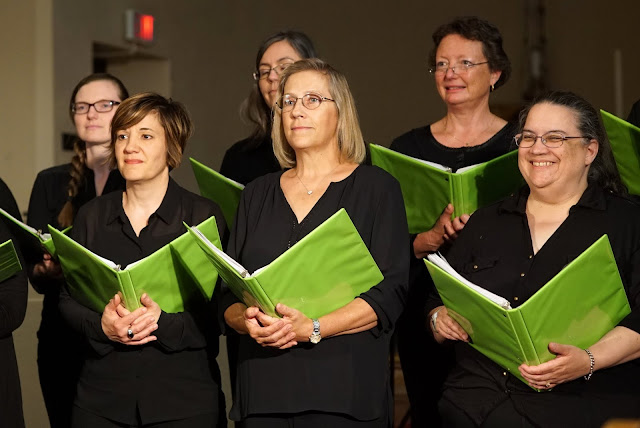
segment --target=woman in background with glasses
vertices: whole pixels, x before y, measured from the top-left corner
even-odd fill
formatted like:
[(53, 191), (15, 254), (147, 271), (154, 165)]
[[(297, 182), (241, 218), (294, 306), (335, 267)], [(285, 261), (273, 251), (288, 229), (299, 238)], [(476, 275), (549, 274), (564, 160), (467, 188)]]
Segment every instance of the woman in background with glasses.
[[(516, 127), (492, 113), (489, 107), (490, 93), (502, 86), (510, 77), (511, 65), (502, 45), (502, 37), (498, 29), (488, 22), (475, 17), (466, 17), (457, 19), (438, 28), (433, 34), (434, 47), (430, 55), (430, 72), (434, 77), (437, 91), (447, 107), (447, 115), (428, 126), (414, 129), (394, 140), (389, 148), (403, 154), (437, 163), (451, 168), (453, 172), (462, 167), (485, 162), (509, 152)], [(441, 349), (432, 341), (425, 339), (427, 320), (424, 313), (424, 304), (432, 283), (422, 259), (428, 253), (437, 251), (447, 240), (455, 238), (468, 219), (468, 213), (452, 220), (453, 205), (442, 206), (443, 213), (433, 228), (411, 237), (412, 244), (411, 267), (408, 305), (398, 324), (398, 348), (411, 408), (412, 423), (416, 426), (436, 426), (438, 422), (437, 403), (442, 383), (451, 364), (452, 356), (449, 350)], [(435, 365), (441, 370), (433, 371)], [(426, 201), (430, 195), (424, 194)]]
[[(30, 198), (27, 223), (34, 228), (46, 231), (48, 223), (59, 229), (70, 227), (79, 208), (97, 196), (116, 190), (124, 190), (125, 182), (118, 170), (110, 167), (108, 161), (110, 141), (110, 122), (119, 104), (128, 97), (128, 92), (120, 80), (110, 74), (92, 74), (81, 80), (72, 91), (69, 107), (70, 116), (75, 126), (77, 137), (74, 146), (75, 154), (70, 164), (55, 166), (42, 171), (37, 175)], [(50, 422), (52, 428), (70, 427), (70, 417), (79, 374), (82, 363), (82, 337), (76, 333), (62, 320), (58, 308), (59, 290), (63, 280), (59, 265), (53, 261), (48, 253), (25, 256), (29, 264), (29, 277), (36, 291), (44, 295), (41, 325), (38, 332), (38, 366), (41, 387)]]
[[(502, 201), (476, 211), (447, 254), (449, 263), (468, 280), (507, 299), (514, 308), (524, 303), (569, 263), (607, 233), (632, 312), (600, 339), (584, 349), (561, 343), (548, 343), (548, 349), (556, 358), (536, 366), (523, 364), (518, 368), (527, 385), (466, 343), (469, 339), (467, 333), (451, 318), (438, 297), (430, 299), (427, 311), (440, 313), (431, 329), (437, 341), (452, 341), (456, 354), (456, 365), (446, 380), (440, 408), (446, 426), (465, 427), (600, 427), (611, 418), (639, 418), (640, 334), (640, 208), (625, 197), (626, 191), (620, 179), (599, 113), (581, 97), (569, 92), (554, 92), (539, 98), (521, 113), (520, 132), (515, 138), (518, 144), (518, 165), (526, 184), (521, 190)], [(590, 316), (607, 316), (597, 304)], [(601, 285), (584, 282), (584, 292)], [(570, 315), (572, 302), (560, 302)], [(575, 321), (584, 326), (590, 324), (588, 318)]]
[(279, 170), (280, 166), (273, 153), (271, 138), (272, 110), (281, 74), (289, 66), (299, 59), (316, 57), (315, 47), (309, 37), (303, 33), (294, 31), (284, 31), (272, 35), (263, 42), (258, 50), (253, 77), (255, 81), (250, 94), (241, 107), (241, 113), (244, 119), (253, 125), (253, 131), (249, 137), (236, 143), (225, 153), (220, 170), (221, 174), (245, 185), (254, 179), (265, 174)]
[(250, 271), (268, 264), (342, 208), (346, 210), (384, 277), (382, 281), (344, 306), (315, 320), (280, 303), (275, 307), (283, 318), (271, 318), (255, 307), (247, 307), (228, 291), (223, 298), (222, 307), (226, 323), (240, 334), (236, 386), (231, 418), (243, 422), (245, 428), (261, 427), (391, 427), (392, 403), (388, 365), (389, 343), (396, 321), (404, 306), (408, 272), (408, 244), (406, 216), (398, 183), (388, 174), (376, 167), (360, 165), (365, 157), (365, 147), (354, 104), (345, 76), (318, 59), (300, 60), (286, 69), (278, 90), (278, 107), (275, 111), (273, 135), (275, 153), (284, 171), (268, 174), (253, 181), (244, 190), (229, 243), (228, 254)]

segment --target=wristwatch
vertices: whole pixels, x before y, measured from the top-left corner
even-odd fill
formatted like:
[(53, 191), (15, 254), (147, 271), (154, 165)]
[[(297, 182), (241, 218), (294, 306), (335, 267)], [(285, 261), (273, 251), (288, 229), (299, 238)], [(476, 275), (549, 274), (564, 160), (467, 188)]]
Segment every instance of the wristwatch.
[(441, 309), (440, 309), (431, 315), (431, 323), (433, 331), (436, 333), (438, 332), (437, 330), (436, 323), (438, 315)]
[(313, 327), (313, 331), (311, 335), (309, 336), (309, 340), (312, 344), (316, 344), (320, 342), (321, 338), (320, 329), (320, 324), (318, 320), (316, 319), (312, 319)]

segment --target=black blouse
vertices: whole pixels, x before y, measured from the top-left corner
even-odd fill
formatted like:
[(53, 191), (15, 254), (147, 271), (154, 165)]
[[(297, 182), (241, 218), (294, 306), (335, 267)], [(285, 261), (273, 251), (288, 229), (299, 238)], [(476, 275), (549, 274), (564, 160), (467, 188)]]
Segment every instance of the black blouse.
[[(447, 254), (447, 259), (453, 267), (471, 281), (510, 300), (512, 308), (522, 304), (565, 266), (604, 234), (608, 234), (631, 307), (633, 311), (619, 324), (640, 333), (640, 207), (627, 200), (610, 194), (595, 186), (590, 186), (576, 205), (571, 208), (566, 219), (534, 256), (525, 209), (528, 193), (527, 188), (505, 200), (475, 212)], [(639, 398), (640, 361), (636, 360), (610, 368), (597, 371), (589, 382), (581, 378), (557, 386), (550, 392), (536, 392), (465, 343), (455, 342), (457, 365), (447, 380), (443, 396), (464, 411), (479, 425), (500, 402), (510, 399), (518, 411), (538, 426), (600, 426), (609, 417), (640, 417)], [(428, 310), (442, 304), (437, 296), (432, 296)]]
[(627, 119), (627, 121), (635, 125), (636, 126), (640, 127), (640, 100), (639, 100), (634, 103)]
[(220, 170), (221, 174), (238, 182), (245, 185), (259, 177), (272, 172), (280, 171), (281, 168), (273, 152), (271, 136), (267, 136), (262, 140), (257, 140), (252, 138), (248, 138), (240, 141), (231, 146), (226, 152), (223, 159)]
[[(158, 321), (158, 329), (153, 333), (158, 341), (138, 346), (126, 346), (109, 340), (101, 328), (101, 315), (75, 302), (65, 289), (60, 294), (60, 312), (70, 325), (85, 336), (90, 346), (80, 377), (75, 404), (84, 409), (118, 422), (135, 425), (139, 418), (143, 424), (185, 418), (216, 411), (220, 393), (220, 377), (215, 360), (218, 350), (219, 331), (216, 312), (210, 306), (187, 312), (171, 314), (163, 312)], [(224, 218), (217, 205), (180, 187), (170, 178), (167, 191), (159, 208), (150, 217), (147, 225), (137, 237), (122, 207), (122, 192), (116, 192), (94, 199), (81, 208), (75, 220), (72, 236), (76, 241), (97, 254), (124, 266), (149, 255), (185, 232), (183, 222), (195, 226), (214, 214), (222, 237), (225, 227)]]
[[(311, 410), (349, 415), (360, 420), (376, 419), (387, 413), (390, 396), (388, 365), (389, 344), (394, 325), (404, 307), (407, 284), (408, 265), (407, 224), (399, 184), (389, 175), (376, 167), (360, 165), (350, 176), (339, 182), (333, 182), (306, 217), (299, 224), (279, 185), (282, 172), (269, 174), (254, 181), (243, 192), (234, 228), (227, 252), (251, 272), (269, 263), (318, 226), (341, 208), (345, 208), (384, 276), (384, 280), (359, 297), (365, 300), (377, 314), (379, 324), (371, 330), (324, 339), (316, 345), (302, 343), (289, 350), (264, 349), (247, 335), (240, 336), (236, 393), (231, 414), (232, 420), (239, 420), (249, 415), (277, 413), (297, 413)], [(222, 310), (238, 300), (227, 289)]]

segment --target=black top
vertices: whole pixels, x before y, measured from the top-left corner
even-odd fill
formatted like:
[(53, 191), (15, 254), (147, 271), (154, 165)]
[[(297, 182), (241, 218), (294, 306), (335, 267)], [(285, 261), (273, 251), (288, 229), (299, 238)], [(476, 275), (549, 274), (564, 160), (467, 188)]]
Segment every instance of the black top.
[[(510, 300), (512, 307), (516, 307), (524, 302), (562, 269), (566, 264), (579, 255), (604, 234), (608, 234), (632, 310), (620, 324), (639, 333), (640, 326), (640, 207), (627, 200), (610, 194), (595, 186), (590, 186), (576, 205), (571, 208), (566, 219), (534, 256), (525, 208), (528, 195), (528, 187), (505, 200), (475, 212), (447, 255), (447, 259), (454, 268), (470, 281)], [(640, 361), (636, 360), (615, 367), (597, 371), (588, 383), (582, 378), (557, 386), (550, 392), (536, 392), (465, 343), (455, 342), (457, 366), (447, 379), (443, 396), (462, 409), (479, 425), (500, 402), (511, 398), (517, 410), (537, 426), (600, 426), (609, 417), (640, 417), (638, 381), (640, 377)], [(434, 295), (429, 306), (430, 310), (443, 303)]]
[(11, 215), (17, 219), (22, 221), (22, 217), (20, 212), (16, 201), (11, 192), (9, 188), (4, 181), (0, 178), (0, 207), (6, 211)]
[(259, 177), (272, 172), (280, 171), (281, 168), (273, 152), (272, 143), (270, 136), (266, 136), (263, 140), (257, 140), (252, 138), (248, 138), (240, 141), (231, 146), (226, 152), (223, 159), (220, 170), (221, 174), (238, 182), (245, 185)]
[[(360, 165), (350, 176), (339, 182), (333, 182), (302, 222), (298, 223), (280, 187), (281, 172), (266, 175), (248, 185), (242, 195), (236, 220), (227, 252), (251, 272), (269, 263), (287, 250), (289, 243), (296, 243), (341, 208), (346, 210), (384, 276), (384, 280), (361, 296), (377, 313), (378, 325), (371, 330), (324, 339), (316, 345), (302, 343), (289, 350), (263, 348), (247, 335), (240, 336), (236, 393), (230, 418), (238, 420), (252, 414), (271, 413), (296, 413), (310, 410), (350, 415), (359, 420), (376, 419), (387, 413), (390, 396), (388, 365), (389, 344), (394, 325), (404, 306), (407, 284), (408, 265), (407, 224), (399, 185), (390, 175), (376, 167)], [(226, 289), (223, 304), (224, 309), (238, 300)]]
[[(75, 302), (64, 288), (60, 295), (60, 312), (73, 328), (85, 335), (90, 346), (81, 374), (75, 404), (82, 408), (115, 421), (132, 425), (137, 424), (138, 414), (143, 424), (185, 418), (218, 410), (219, 374), (215, 360), (218, 350), (217, 313), (210, 308), (172, 314), (162, 312), (155, 335), (158, 340), (145, 345), (129, 346), (110, 341), (101, 328), (101, 315)], [(224, 218), (217, 205), (180, 187), (170, 179), (167, 191), (159, 208), (150, 217), (147, 225), (137, 237), (122, 207), (122, 192), (116, 192), (94, 199), (81, 208), (75, 220), (72, 237), (81, 244), (97, 254), (123, 266), (148, 256), (185, 232), (183, 221), (190, 225), (196, 225), (215, 214), (221, 236), (225, 228)]]
[(634, 103), (634, 104), (627, 119), (628, 122), (633, 124), (636, 126), (640, 127), (640, 100), (639, 100)]
[[(19, 376), (12, 334), (23, 322), (25, 315), (27, 303), (27, 277), (23, 270), (0, 283), (0, 385), (2, 390), (0, 402), (0, 419), (2, 426), (13, 427), (24, 427)], [(10, 210), (15, 201), (3, 182), (0, 186), (0, 192), (4, 193), (5, 188), (8, 193), (2, 194), (0, 204), (5, 210)], [(0, 244), (13, 238), (5, 224), (0, 221)], [(15, 248), (20, 256), (19, 247)], [(24, 265), (24, 259), (20, 261)]]

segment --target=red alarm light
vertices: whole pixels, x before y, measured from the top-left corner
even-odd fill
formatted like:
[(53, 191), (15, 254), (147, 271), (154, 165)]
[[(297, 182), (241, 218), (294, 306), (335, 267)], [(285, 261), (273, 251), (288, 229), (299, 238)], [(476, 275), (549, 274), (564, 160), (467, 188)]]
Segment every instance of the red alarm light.
[(125, 40), (141, 43), (150, 43), (154, 41), (154, 18), (152, 15), (142, 14), (132, 10), (127, 10), (125, 13)]

